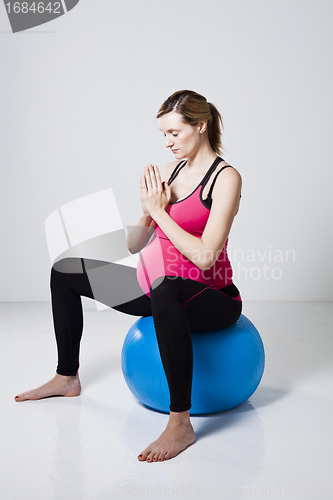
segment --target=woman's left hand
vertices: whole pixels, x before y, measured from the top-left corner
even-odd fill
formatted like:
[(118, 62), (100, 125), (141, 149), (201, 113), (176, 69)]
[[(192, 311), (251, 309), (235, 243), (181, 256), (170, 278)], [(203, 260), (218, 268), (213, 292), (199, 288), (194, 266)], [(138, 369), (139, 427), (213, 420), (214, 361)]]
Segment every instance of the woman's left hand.
[(164, 180), (162, 183), (158, 167), (155, 165), (148, 164), (144, 170), (144, 174), (140, 176), (140, 184), (141, 196), (143, 197), (146, 208), (149, 212), (152, 218), (160, 211), (164, 211), (171, 198), (171, 188)]

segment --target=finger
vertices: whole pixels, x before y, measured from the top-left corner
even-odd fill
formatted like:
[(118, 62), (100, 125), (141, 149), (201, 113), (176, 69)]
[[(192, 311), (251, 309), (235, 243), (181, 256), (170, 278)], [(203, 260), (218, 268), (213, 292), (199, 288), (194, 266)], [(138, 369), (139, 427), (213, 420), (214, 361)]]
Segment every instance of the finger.
[(166, 188), (167, 182), (165, 181), (162, 182), (162, 179), (158, 168), (156, 165), (156, 175), (158, 186), (161, 186), (162, 190), (165, 190)]
[(147, 188), (145, 180), (145, 176), (144, 175), (140, 175), (140, 189), (144, 195), (145, 191), (146, 193)]
[(155, 165), (153, 165), (152, 168), (154, 175), (155, 178), (157, 183), (161, 183), (161, 180), (160, 175), (158, 169), (159, 168)]
[(159, 170), (157, 165), (155, 165), (153, 166), (155, 174), (157, 178), (161, 179)]
[(143, 190), (143, 182), (142, 175), (140, 175), (139, 184), (140, 195), (142, 194)]
[(151, 178), (150, 171), (148, 168), (145, 176), (145, 180), (147, 184), (147, 187), (152, 184)]
[(154, 188), (155, 190), (157, 185), (156, 183), (156, 179), (154, 173), (153, 167), (149, 167), (146, 179), (148, 180), (149, 186), (149, 187), (153, 189), (154, 192)]
[(154, 184), (157, 188), (157, 189), (161, 187), (161, 179), (158, 168), (156, 165), (152, 165), (151, 172), (151, 174)]
[(151, 168), (153, 167), (152, 164), (147, 164), (147, 165), (144, 169), (144, 174), (147, 175), (149, 174)]

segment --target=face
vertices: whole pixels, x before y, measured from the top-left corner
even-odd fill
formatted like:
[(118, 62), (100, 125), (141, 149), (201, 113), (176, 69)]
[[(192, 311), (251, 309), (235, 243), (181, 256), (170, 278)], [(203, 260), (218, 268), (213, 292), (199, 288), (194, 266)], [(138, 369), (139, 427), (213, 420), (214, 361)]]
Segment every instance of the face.
[(205, 122), (201, 123), (196, 126), (189, 125), (183, 121), (182, 115), (176, 112), (169, 112), (158, 119), (159, 121), (159, 127), (165, 137), (165, 147), (170, 148), (176, 160), (177, 159), (189, 158), (198, 150), (202, 142), (203, 137), (202, 132), (205, 130), (206, 124)]

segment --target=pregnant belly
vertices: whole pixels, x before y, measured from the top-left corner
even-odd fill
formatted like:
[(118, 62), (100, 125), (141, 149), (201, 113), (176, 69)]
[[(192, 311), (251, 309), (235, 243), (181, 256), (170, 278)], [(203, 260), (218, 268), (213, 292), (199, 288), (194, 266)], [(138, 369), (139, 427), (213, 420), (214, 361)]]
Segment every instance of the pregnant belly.
[(150, 288), (153, 282), (158, 278), (165, 276), (178, 276), (198, 280), (201, 273), (200, 269), (196, 266), (180, 253), (168, 239), (164, 239), (153, 236), (152, 240), (141, 253), (137, 269), (137, 277), (140, 287), (147, 296), (150, 297)]

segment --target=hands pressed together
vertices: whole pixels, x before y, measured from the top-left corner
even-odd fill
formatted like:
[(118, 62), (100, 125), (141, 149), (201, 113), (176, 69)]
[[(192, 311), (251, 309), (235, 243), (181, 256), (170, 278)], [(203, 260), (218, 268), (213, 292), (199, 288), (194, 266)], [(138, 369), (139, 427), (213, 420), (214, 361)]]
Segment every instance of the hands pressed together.
[(144, 169), (144, 173), (140, 177), (140, 198), (143, 211), (146, 215), (150, 215), (153, 219), (159, 212), (164, 211), (171, 198), (171, 189), (165, 180), (162, 183), (159, 168), (155, 165), (149, 164)]

